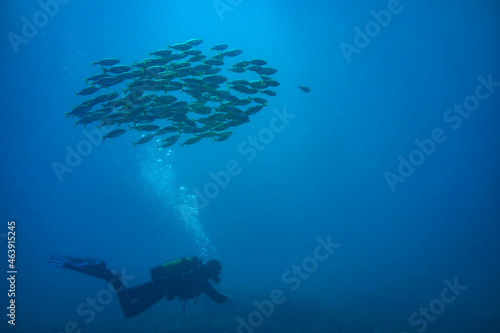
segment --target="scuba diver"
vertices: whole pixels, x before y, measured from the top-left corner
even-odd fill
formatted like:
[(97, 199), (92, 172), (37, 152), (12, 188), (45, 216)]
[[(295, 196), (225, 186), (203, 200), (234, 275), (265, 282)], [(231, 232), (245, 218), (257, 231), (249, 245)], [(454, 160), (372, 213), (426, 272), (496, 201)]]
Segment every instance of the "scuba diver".
[(106, 266), (105, 262), (101, 260), (86, 260), (57, 256), (52, 256), (49, 262), (51, 266), (69, 269), (102, 279), (110, 283), (118, 296), (124, 316), (128, 318), (138, 315), (159, 301), (164, 297), (168, 300), (172, 300), (177, 297), (184, 301), (183, 312), (185, 312), (188, 299), (195, 298), (195, 306), (201, 293), (204, 293), (217, 303), (224, 303), (228, 300), (232, 302), (229, 296), (215, 290), (210, 281), (220, 283), (221, 263), (217, 260), (210, 260), (205, 264), (197, 257), (185, 257), (171, 261), (151, 269), (152, 281), (144, 284), (129, 288), (125, 287), (118, 273), (113, 274)]

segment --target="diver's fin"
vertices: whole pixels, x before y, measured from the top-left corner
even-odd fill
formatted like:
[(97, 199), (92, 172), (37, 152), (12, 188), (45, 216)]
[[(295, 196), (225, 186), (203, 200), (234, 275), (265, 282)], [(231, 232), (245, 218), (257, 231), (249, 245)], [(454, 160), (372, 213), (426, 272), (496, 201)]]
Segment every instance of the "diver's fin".
[(198, 302), (199, 298), (201, 294), (198, 294), (196, 297), (194, 302), (194, 306), (196, 306)]
[(110, 281), (113, 277), (112, 273), (106, 266), (105, 262), (102, 260), (91, 260), (71, 258), (60, 256), (52, 256), (49, 261), (49, 265), (54, 267), (65, 268), (80, 272), (88, 275), (103, 279), (103, 280)]

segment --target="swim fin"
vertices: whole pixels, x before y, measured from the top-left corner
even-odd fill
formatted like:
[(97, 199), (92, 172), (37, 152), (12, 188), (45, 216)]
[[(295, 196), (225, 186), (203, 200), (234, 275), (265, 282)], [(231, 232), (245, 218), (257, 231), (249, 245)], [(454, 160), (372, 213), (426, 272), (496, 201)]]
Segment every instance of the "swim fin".
[(60, 256), (52, 256), (49, 261), (49, 265), (54, 267), (65, 268), (69, 269), (102, 279), (106, 281), (110, 281), (113, 277), (112, 273), (106, 266), (105, 262), (102, 260), (91, 260), (71, 258)]

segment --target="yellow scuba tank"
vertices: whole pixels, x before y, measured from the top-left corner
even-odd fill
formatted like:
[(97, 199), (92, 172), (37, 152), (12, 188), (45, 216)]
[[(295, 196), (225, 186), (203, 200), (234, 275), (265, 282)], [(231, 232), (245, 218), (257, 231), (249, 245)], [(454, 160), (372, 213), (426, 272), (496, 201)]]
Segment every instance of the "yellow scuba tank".
[(174, 276), (179, 276), (185, 273), (195, 267), (201, 264), (201, 261), (198, 257), (195, 256), (191, 257), (185, 257), (167, 262), (159, 266), (152, 268), (150, 272), (151, 276), (154, 281), (161, 280)]

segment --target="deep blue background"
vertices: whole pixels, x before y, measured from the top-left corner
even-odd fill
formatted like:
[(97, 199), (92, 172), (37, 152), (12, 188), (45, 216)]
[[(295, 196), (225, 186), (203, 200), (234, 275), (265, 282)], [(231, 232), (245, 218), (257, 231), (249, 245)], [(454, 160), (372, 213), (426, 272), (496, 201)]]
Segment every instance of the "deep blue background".
[[(60, 6), (58, 13), (15, 53), (6, 35), (10, 32), (21, 34), (22, 16), (30, 19), (41, 8), (37, 1), (7, 1), (1, 2), (1, 127), (1, 233), (7, 233), (7, 220), (17, 220), (17, 326), (10, 331), (35, 332), (62, 332), (67, 321), (74, 321), (83, 332), (237, 332), (237, 316), (247, 319), (255, 307), (251, 301), (268, 299), (272, 289), (282, 289), (288, 299), (254, 332), (326, 332), (418, 332), (408, 321), (408, 316), (441, 295), (445, 279), (455, 279), (469, 287), (427, 327), (427, 332), (498, 332), (500, 328), (499, 247), (499, 121), (500, 91), (499, 87), (456, 131), (443, 118), (444, 111), (474, 93), (480, 75), (500, 82), (500, 6), (498, 1), (401, 1), (402, 11), (348, 63), (339, 48), (341, 42), (353, 44), (356, 26), (362, 28), (373, 19), (369, 11), (386, 9), (388, 1), (243, 1), (220, 17), (210, 0), (186, 1), (72, 1)], [(138, 137), (127, 134), (94, 147), (92, 153), (59, 182), (50, 164), (65, 161), (68, 146), (74, 149), (86, 136), (63, 114), (82, 101), (73, 95), (85, 86), (84, 79), (96, 73), (90, 62), (107, 57), (116, 57), (126, 64), (146, 58), (149, 52), (192, 38), (203, 38), (202, 51), (220, 42), (245, 51), (238, 59), (262, 58), (280, 71), (274, 76), (281, 84), (268, 106), (223, 143), (212, 143), (206, 140), (192, 146), (156, 151), (152, 144), (134, 147), (129, 143)], [(75, 312), (78, 305), (107, 286), (102, 281), (49, 267), (46, 260), (53, 254), (105, 259), (109, 266), (135, 276), (132, 285), (148, 281), (150, 267), (184, 255), (205, 255), (205, 259), (216, 257), (223, 263), (223, 281), (217, 288), (232, 295), (237, 305), (216, 305), (203, 296), (197, 307), (190, 306), (183, 317), (181, 304), (164, 301), (134, 319), (124, 319), (115, 298), (89, 323)], [(208, 173), (223, 171), (230, 160), (237, 160), (242, 170), (188, 225), (177, 213), (180, 186), (186, 188), (188, 195), (212, 181)], [(434, 128), (442, 128), (449, 138), (392, 193), (384, 177), (384, 171), (397, 172), (399, 154), (406, 158), (416, 147), (414, 141), (429, 138)], [(318, 237), (327, 238), (342, 245), (294, 291), (282, 279), (282, 274), (314, 253)], [(238, 151), (238, 146), (270, 125), (274, 107), (296, 116), (250, 163)], [(6, 240), (0, 237), (2, 269), (6, 263)], [(307, 94), (297, 89), (298, 84), (310, 86), (313, 92)], [(204, 235), (211, 241), (197, 243)], [(8, 301), (4, 295), (2, 309)]]

